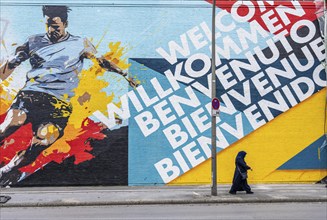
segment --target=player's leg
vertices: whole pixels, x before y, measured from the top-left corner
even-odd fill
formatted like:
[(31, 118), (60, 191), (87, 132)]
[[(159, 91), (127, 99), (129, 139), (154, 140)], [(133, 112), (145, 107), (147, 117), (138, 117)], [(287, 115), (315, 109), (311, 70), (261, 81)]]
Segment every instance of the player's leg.
[(43, 125), (42, 123), (38, 129), (32, 140), (31, 145), (24, 153), (20, 155), (21, 160), (20, 160), (18, 164), (15, 164), (16, 168), (20, 168), (28, 165), (34, 161), (38, 157), (40, 153), (51, 145), (57, 140), (58, 140), (60, 136), (60, 132), (59, 128), (55, 125), (51, 123), (50, 123)]
[(61, 135), (61, 130), (55, 125), (51, 123), (46, 123), (48, 124), (41, 124), (38, 128), (34, 135), (32, 140), (31, 145), (27, 150), (21, 151), (6, 165), (4, 167), (0, 168), (0, 179), (2, 174), (10, 172), (13, 169), (18, 169), (20, 168), (28, 165), (35, 161), (38, 156), (39, 156), (41, 152), (47, 148), (57, 140), (58, 140)]
[(13, 133), (20, 127), (24, 124), (27, 118), (27, 117), (26, 113), (22, 110), (16, 109), (10, 109), (7, 113), (7, 114), (4, 121), (0, 125), (0, 143), (7, 137)]
[[(48, 94), (36, 92), (22, 92), (20, 96), (17, 97), (16, 108), (23, 106), (28, 114), (27, 121), (32, 123), (33, 137), (30, 146), (24, 151), (19, 152), (9, 163), (2, 168), (3, 172), (8, 174), (5, 176), (11, 175), (11, 173), (17, 173), (20, 177), (20, 173), (19, 169), (30, 164), (35, 161), (42, 151), (46, 149), (63, 135), (63, 131), (66, 126), (72, 110), (71, 104), (58, 99), (55, 97)], [(6, 177), (3, 176), (4, 180)]]

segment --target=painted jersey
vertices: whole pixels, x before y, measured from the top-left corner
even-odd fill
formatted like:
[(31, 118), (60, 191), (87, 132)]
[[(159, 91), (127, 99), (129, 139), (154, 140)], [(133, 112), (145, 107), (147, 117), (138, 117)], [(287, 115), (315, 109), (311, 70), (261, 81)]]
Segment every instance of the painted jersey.
[(46, 34), (40, 34), (29, 37), (26, 43), (22, 46), (17, 48), (16, 54), (22, 51), (28, 54), (32, 69), (27, 72), (27, 79), (23, 91), (32, 91), (43, 92), (54, 96), (59, 99), (69, 101), (74, 94), (74, 89), (78, 86), (79, 80), (78, 75), (82, 69), (83, 65), (83, 60), (85, 52), (96, 53), (96, 50), (92, 43), (85, 38), (84, 39), (80, 37), (67, 34), (65, 38), (61, 41), (56, 43), (52, 43)]

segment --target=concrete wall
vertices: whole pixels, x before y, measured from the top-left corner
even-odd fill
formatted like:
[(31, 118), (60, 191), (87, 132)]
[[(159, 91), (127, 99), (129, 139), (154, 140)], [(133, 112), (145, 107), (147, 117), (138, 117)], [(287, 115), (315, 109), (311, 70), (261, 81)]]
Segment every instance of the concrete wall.
[[(51, 2), (51, 4), (67, 4), (70, 8), (68, 30), (71, 34), (88, 38), (97, 48), (97, 57), (103, 56), (112, 61), (140, 84), (136, 89), (131, 88), (122, 76), (102, 70), (93, 60), (85, 61), (83, 70), (79, 75), (79, 85), (74, 90), (75, 95), (71, 100), (73, 111), (63, 136), (40, 154), (34, 162), (20, 169), (20, 179), (7, 173), (1, 181), (21, 185), (104, 185), (207, 184), (211, 182), (211, 20), (212, 1), (95, 1), (91, 3), (86, 1)], [(253, 1), (217, 1), (216, 16), (216, 62), (217, 96), (221, 104), (216, 126), (217, 130), (218, 183), (231, 183), (233, 174), (235, 157), (241, 149), (247, 152), (246, 162), (254, 169), (249, 174), (249, 182), (316, 182), (327, 176), (326, 117), (326, 73), (322, 64), (325, 60), (325, 46), (321, 28), (321, 13), (316, 13), (323, 5), (309, 1), (257, 2)], [(29, 36), (45, 32), (41, 6), (48, 1), (36, 1), (33, 5), (18, 1), (2, 1), (1, 6), (1, 63), (5, 62)], [(24, 87), (26, 74), (31, 69), (28, 61), (18, 67), (9, 78), (1, 82), (1, 97), (0, 120), (5, 121), (7, 111), (19, 90)], [(28, 149), (32, 135), (31, 124), (26, 124), (4, 140), (0, 149), (0, 163), (5, 166), (19, 151)], [(119, 124), (115, 124), (114, 116), (121, 119)]]

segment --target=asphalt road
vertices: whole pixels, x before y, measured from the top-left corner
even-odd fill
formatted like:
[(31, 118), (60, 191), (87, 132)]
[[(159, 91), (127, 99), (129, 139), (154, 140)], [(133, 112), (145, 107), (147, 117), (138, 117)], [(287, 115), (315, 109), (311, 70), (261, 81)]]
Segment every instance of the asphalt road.
[(327, 203), (265, 203), (257, 204), (253, 203), (249, 204), (202, 204), (180, 205), (138, 205), (128, 206), (124, 205), (116, 206), (88, 206), (54, 207), (32, 207), (26, 208), (14, 207), (2, 207), (0, 210), (0, 220), (37, 220), (41, 219), (52, 220), (72, 220), (76, 219), (81, 220), (97, 219), (116, 220), (179, 220), (219, 220), (237, 220), (260, 219), (274, 220), (278, 219), (289, 220), (323, 220), (327, 219)]

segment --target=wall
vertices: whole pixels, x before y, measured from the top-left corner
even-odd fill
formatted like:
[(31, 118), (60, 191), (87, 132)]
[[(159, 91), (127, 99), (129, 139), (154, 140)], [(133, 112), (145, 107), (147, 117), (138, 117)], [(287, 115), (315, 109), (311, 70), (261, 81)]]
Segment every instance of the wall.
[[(92, 1), (50, 2), (59, 5), (65, 4), (71, 8), (67, 30), (73, 35), (87, 37), (97, 49), (97, 58), (102, 56), (116, 64), (140, 85), (134, 90), (123, 77), (115, 73), (103, 70), (94, 60), (85, 60), (83, 69), (79, 74), (79, 85), (71, 90), (76, 94), (70, 100), (73, 110), (62, 137), (50, 146), (44, 149), (32, 163), (15, 171), (8, 172), (0, 178), (2, 184), (31, 185), (103, 185), (206, 184), (211, 182), (211, 25), (212, 1)], [(316, 182), (327, 176), (326, 117), (326, 73), (322, 64), (326, 57), (321, 24), (324, 20), (321, 13), (315, 13), (322, 9), (322, 2), (302, 1), (261, 2), (251, 1), (217, 1), (216, 14), (216, 92), (221, 104), (216, 126), (217, 132), (218, 183), (230, 183), (233, 177), (235, 156), (242, 150), (247, 152), (246, 161), (254, 169), (249, 175), (250, 183), (295, 182)], [(1, 64), (5, 63), (15, 52), (17, 46), (22, 45), (29, 36), (45, 32), (41, 7), (47, 1), (37, 1), (31, 5), (21, 1), (1, 1)], [(24, 87), (27, 72), (31, 69), (29, 62), (24, 62), (5, 80), (1, 82), (1, 97), (0, 120), (5, 123), (8, 110), (18, 91)], [(29, 122), (5, 138), (0, 149), (0, 162), (3, 166), (9, 163), (18, 152), (29, 149), (32, 136), (32, 127)]]

